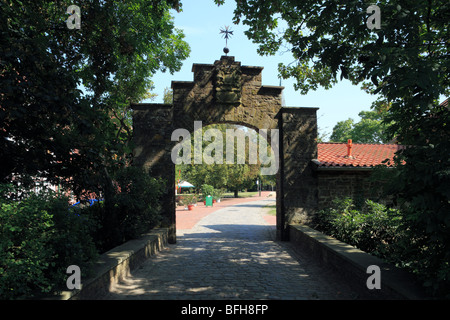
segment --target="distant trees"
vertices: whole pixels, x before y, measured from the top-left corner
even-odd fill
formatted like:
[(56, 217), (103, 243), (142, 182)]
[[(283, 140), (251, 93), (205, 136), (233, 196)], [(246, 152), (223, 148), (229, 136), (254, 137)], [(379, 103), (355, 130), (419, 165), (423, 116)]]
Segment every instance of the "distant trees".
[[(236, 197), (238, 196), (238, 192), (243, 189), (250, 188), (256, 184), (256, 181), (260, 174), (261, 165), (259, 160), (254, 164), (249, 161), (249, 144), (258, 145), (258, 136), (256, 133), (246, 138), (245, 157), (244, 161), (237, 161), (238, 153), (238, 148), (237, 143), (234, 143), (234, 148), (233, 152), (236, 160), (233, 164), (221, 163), (206, 164), (204, 160), (201, 164), (194, 164), (194, 156), (191, 157), (193, 164), (182, 164), (176, 165), (176, 171), (178, 175), (181, 172), (180, 176), (187, 180), (198, 188), (204, 184), (212, 185), (215, 189), (225, 188), (234, 191)], [(226, 129), (239, 130), (248, 130), (240, 126), (229, 124), (217, 124), (208, 126), (202, 128), (203, 132), (212, 128), (217, 129), (222, 133), (223, 141), (223, 154), (225, 159), (226, 151)], [(202, 151), (212, 142), (203, 140)], [(192, 150), (194, 153), (194, 138), (192, 134)], [(253, 141), (251, 137), (256, 138)]]
[(361, 121), (357, 122), (350, 118), (346, 120), (338, 122), (333, 128), (332, 134), (329, 138), (330, 142), (347, 142), (348, 139), (352, 139), (353, 143), (388, 143), (390, 140), (387, 130), (388, 125), (383, 122), (383, 114), (376, 111), (361, 111), (359, 114)]
[(167, 88), (164, 89), (163, 98), (163, 102), (166, 104), (172, 104), (173, 102), (173, 91), (171, 89)]

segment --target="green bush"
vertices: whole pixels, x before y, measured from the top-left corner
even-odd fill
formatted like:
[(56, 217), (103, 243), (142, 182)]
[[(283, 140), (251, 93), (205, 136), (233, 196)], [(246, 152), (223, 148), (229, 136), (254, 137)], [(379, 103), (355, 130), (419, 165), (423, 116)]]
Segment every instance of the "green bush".
[(223, 197), (224, 191), (224, 189), (214, 189), (213, 193), (213, 197), (215, 200), (219, 200)]
[(83, 278), (88, 277), (99, 253), (106, 251), (129, 240), (137, 237), (162, 223), (159, 204), (160, 197), (164, 189), (162, 181), (153, 178), (139, 168), (129, 167), (118, 171), (114, 176), (114, 192), (103, 201), (87, 208), (68, 208), (68, 199), (49, 192), (27, 194), (18, 199), (19, 192), (11, 186), (0, 185), (0, 299), (15, 299), (30, 298), (66, 289), (67, 267), (74, 264), (80, 267)]
[(195, 195), (189, 194), (185, 194), (187, 195), (183, 195), (182, 200), (181, 199), (182, 204), (186, 207), (189, 205), (194, 204), (194, 201)]
[(373, 254), (385, 259), (391, 259), (393, 254), (393, 247), (402, 239), (403, 233), (400, 228), (402, 220), (399, 210), (388, 208), (382, 204), (376, 203), (370, 200), (366, 200), (361, 210), (357, 210), (352, 199), (347, 198), (343, 199), (336, 199), (332, 207), (325, 210), (321, 210), (318, 214), (317, 224), (316, 228), (325, 233), (362, 250)]
[(209, 195), (213, 196), (214, 194), (214, 187), (210, 185), (206, 184), (203, 184), (201, 190), (203, 199), (205, 200), (207, 198), (205, 197)]
[(153, 228), (159, 226), (162, 222), (160, 203), (160, 198), (162, 194), (164, 185), (162, 179), (155, 179), (141, 169), (134, 167), (126, 167), (117, 172), (113, 177), (114, 183), (114, 192), (108, 196), (105, 197), (105, 201), (100, 204), (88, 208), (89, 215), (93, 216), (98, 223), (99, 227), (94, 237), (100, 251), (103, 252), (134, 238), (139, 237), (142, 233), (147, 232)]
[(320, 211), (317, 216), (315, 228), (320, 231), (333, 237), (379, 257), (415, 275), (432, 296), (440, 298), (450, 298), (450, 253), (448, 249), (448, 243), (439, 238), (439, 233), (427, 234), (423, 231), (423, 226), (418, 226), (415, 220), (415, 216), (409, 211), (388, 208), (384, 205), (367, 200), (361, 210), (357, 210), (352, 199), (336, 199), (332, 207), (328, 209)]
[(3, 185), (0, 196), (0, 299), (15, 299), (30, 298), (37, 295), (48, 294), (65, 289), (67, 275), (66, 270), (69, 265), (77, 265), (81, 268), (82, 276), (88, 275), (92, 264), (97, 254), (92, 239), (89, 235), (92, 226), (87, 218), (76, 215), (69, 211), (66, 198), (58, 197), (52, 193), (30, 194), (19, 201), (10, 196), (16, 191)]
[(119, 172), (115, 177), (117, 184), (116, 193), (113, 200), (119, 216), (123, 234), (126, 241), (140, 236), (143, 232), (147, 232), (156, 226), (161, 222), (160, 209), (160, 204), (159, 199), (162, 193), (162, 181), (157, 179), (153, 178), (142, 170), (134, 167), (127, 167)]

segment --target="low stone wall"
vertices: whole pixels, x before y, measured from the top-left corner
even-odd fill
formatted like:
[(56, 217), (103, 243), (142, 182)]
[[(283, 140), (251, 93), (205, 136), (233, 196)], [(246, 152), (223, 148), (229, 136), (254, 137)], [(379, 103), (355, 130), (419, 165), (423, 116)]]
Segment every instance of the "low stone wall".
[(156, 229), (144, 235), (139, 239), (129, 241), (101, 255), (97, 262), (93, 272), (94, 276), (88, 280), (81, 279), (81, 290), (66, 291), (62, 292), (58, 298), (62, 300), (85, 300), (94, 299), (108, 292), (111, 287), (125, 277), (129, 275), (131, 271), (147, 259), (163, 249), (168, 244), (168, 228)]
[[(387, 263), (380, 259), (349, 245), (308, 227), (304, 225), (289, 225), (290, 240), (295, 248), (312, 256), (319, 262), (335, 270), (337, 275), (341, 276), (355, 291), (363, 299), (389, 299), (418, 300), (427, 299), (422, 289), (417, 285), (409, 274)], [(380, 268), (381, 280), (381, 289), (368, 289), (366, 283), (371, 274), (366, 272), (369, 265), (375, 265)]]

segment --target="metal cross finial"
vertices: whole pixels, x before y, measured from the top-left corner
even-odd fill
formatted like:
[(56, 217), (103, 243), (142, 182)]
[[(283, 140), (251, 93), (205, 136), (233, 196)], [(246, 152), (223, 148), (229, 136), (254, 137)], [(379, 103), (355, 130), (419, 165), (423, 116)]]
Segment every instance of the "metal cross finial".
[(233, 31), (228, 27), (230, 26), (225, 26), (225, 28), (224, 29), (220, 29), (220, 34), (224, 34), (223, 38), (224, 37), (226, 41), (226, 47), (223, 49), (226, 54), (230, 51), (229, 50), (227, 47), (227, 42), (229, 38), (233, 35)]

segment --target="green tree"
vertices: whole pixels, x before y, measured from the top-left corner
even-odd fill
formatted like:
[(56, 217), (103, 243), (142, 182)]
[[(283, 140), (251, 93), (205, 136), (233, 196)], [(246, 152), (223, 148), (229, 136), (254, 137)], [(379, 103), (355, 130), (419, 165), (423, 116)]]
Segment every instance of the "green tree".
[[(449, 64), (447, 51), (449, 4), (444, 0), (430, 2), (422, 0), (397, 1), (395, 4), (388, 1), (377, 2), (382, 12), (381, 29), (370, 30), (366, 25), (368, 3), (364, 2), (343, 3), (335, 1), (303, 1), (301, 5), (292, 1), (281, 1), (245, 0), (236, 2), (234, 22), (250, 26), (245, 34), (259, 45), (258, 53), (262, 54), (273, 55), (283, 46), (289, 48), (296, 61), (288, 65), (279, 64), (282, 78), (292, 77), (297, 80), (296, 87), (303, 93), (319, 87), (330, 87), (340, 79), (348, 79), (356, 84), (369, 79), (376, 87), (377, 91), (396, 102), (393, 107), (396, 108), (397, 98), (411, 95), (416, 91), (426, 91), (430, 93), (431, 105), (442, 94), (448, 94), (449, 75), (446, 68)], [(220, 4), (225, 0), (214, 0)], [(281, 21), (286, 25), (280, 28)]]
[[(290, 65), (278, 64), (281, 77), (296, 79), (295, 88), (304, 94), (319, 87), (329, 88), (342, 79), (349, 79), (353, 84), (367, 86), (366, 81), (370, 81), (371, 92), (379, 95), (391, 105), (385, 119), (386, 123), (393, 123), (387, 132), (402, 144), (414, 146), (398, 152), (395, 160), (397, 171), (391, 192), (398, 197), (406, 218), (406, 229), (410, 234), (405, 264), (423, 276), (424, 282), (437, 294), (450, 294), (450, 269), (448, 263), (450, 256), (450, 158), (450, 148), (449, 111), (438, 103), (440, 98), (450, 96), (450, 74), (449, 37), (450, 3), (446, 0), (418, 0), (378, 1), (377, 4), (381, 11), (381, 29), (370, 29), (365, 25), (370, 15), (367, 11), (369, 3), (365, 1), (344, 2), (331, 0), (323, 1), (308, 0), (300, 2), (288, 1), (238, 0), (236, 4), (234, 22), (249, 26), (246, 36), (259, 45), (258, 52), (262, 55), (274, 55), (281, 47), (289, 49), (295, 59)], [(215, 0), (219, 5), (225, 0)]]
[(386, 133), (387, 129), (387, 125), (383, 121), (383, 116), (376, 111), (361, 111), (359, 114), (361, 120), (355, 123), (353, 119), (350, 118), (346, 120), (338, 122), (333, 129), (330, 139), (331, 142), (347, 142), (348, 139), (352, 139), (353, 143), (387, 143), (389, 140)]
[[(244, 153), (246, 157), (242, 163), (237, 163), (238, 147), (235, 141), (233, 153), (235, 158), (235, 163), (231, 164), (225, 163), (226, 157), (226, 129), (237, 130), (243, 130), (238, 126), (230, 124), (215, 124), (213, 125), (202, 127), (202, 135), (209, 129), (218, 129), (222, 135), (222, 141), (223, 163), (217, 163), (207, 164), (205, 160), (200, 164), (194, 164), (194, 134), (191, 134), (191, 164), (181, 164), (176, 166), (177, 172), (182, 172), (181, 176), (193, 184), (198, 188), (204, 184), (212, 185), (216, 189), (227, 188), (234, 191), (236, 198), (240, 189), (251, 187), (259, 174), (260, 168), (260, 163), (253, 164), (249, 162), (249, 152)], [(202, 139), (202, 151), (216, 140), (209, 141)], [(250, 143), (257, 143), (257, 140), (251, 141), (247, 139), (245, 151)], [(215, 155), (213, 150), (212, 155)]]
[(238, 164), (230, 165), (228, 175), (228, 188), (234, 191), (234, 197), (237, 198), (240, 190), (245, 188), (249, 188), (255, 184), (256, 179), (259, 175), (260, 168), (258, 166), (254, 165)]
[(260, 175), (261, 181), (262, 186), (270, 186), (272, 190), (276, 185), (276, 175)]
[[(366, 81), (370, 81), (371, 92), (382, 96), (390, 105), (387, 122), (394, 121), (394, 125), (390, 127), (391, 136), (395, 133), (404, 144), (412, 143), (417, 144), (417, 127), (422, 124), (423, 118), (432, 110), (439, 112), (438, 101), (441, 95), (448, 96), (450, 91), (448, 40), (449, 36), (448, 21), (450, 14), (448, 1), (405, 0), (394, 3), (387, 1), (378, 1), (381, 12), (381, 29), (370, 29), (366, 26), (368, 2), (360, 2), (316, 1), (312, 0), (304, 1), (300, 4), (292, 1), (282, 1), (244, 0), (236, 2), (234, 23), (241, 22), (249, 27), (245, 33), (249, 39), (259, 44), (258, 52), (262, 55), (273, 55), (281, 48), (289, 48), (295, 60), (287, 65), (279, 64), (279, 73), (284, 78), (293, 77), (296, 81), (295, 88), (304, 94), (319, 87), (329, 88), (342, 79), (347, 79), (356, 84), (363, 84), (367, 87)], [(427, 139), (425, 134), (421, 139), (423, 144)], [(225, 0), (215, 0), (220, 5)]]
[(184, 34), (175, 28), (169, 9), (180, 9), (179, 1), (112, 1), (84, 0), (77, 3), (81, 12), (81, 29), (69, 29), (66, 24), (67, 16), (66, 11), (72, 1), (2, 1), (0, 16), (1, 33), (0, 100), (0, 127), (2, 158), (6, 160), (0, 171), (2, 181), (9, 181), (13, 172), (17, 177), (26, 175), (43, 175), (57, 183), (64, 183), (78, 194), (87, 189), (112, 190), (110, 175), (118, 168), (130, 162), (131, 115), (128, 104), (148, 97), (152, 88), (151, 76), (158, 70), (174, 72), (180, 69), (181, 63), (189, 53), (189, 47), (183, 40)]
[(16, 197), (21, 191), (10, 185), (0, 184), (0, 299), (23, 299), (38, 298), (44, 294), (49, 294), (66, 289), (66, 270), (69, 265), (78, 265), (81, 269), (82, 277), (89, 277), (98, 254), (91, 234), (97, 225), (91, 216), (85, 214), (80, 210), (68, 210), (67, 199), (51, 192), (41, 190), (39, 194), (32, 192), (28, 192), (27, 196), (19, 201)]
[(352, 138), (352, 131), (354, 124), (354, 120), (350, 118), (344, 121), (340, 121), (333, 127), (333, 131), (330, 137), (330, 141), (333, 142), (346, 142), (347, 140)]
[(173, 102), (173, 91), (170, 89), (165, 87), (164, 92), (163, 100), (165, 104), (172, 104)]

